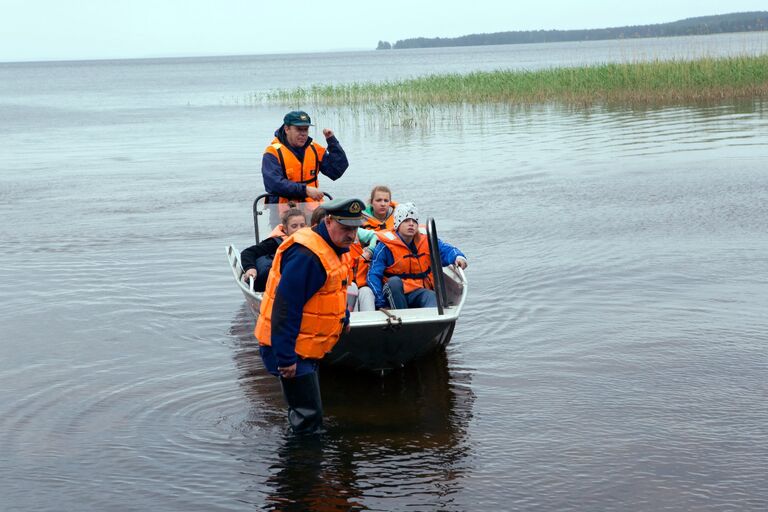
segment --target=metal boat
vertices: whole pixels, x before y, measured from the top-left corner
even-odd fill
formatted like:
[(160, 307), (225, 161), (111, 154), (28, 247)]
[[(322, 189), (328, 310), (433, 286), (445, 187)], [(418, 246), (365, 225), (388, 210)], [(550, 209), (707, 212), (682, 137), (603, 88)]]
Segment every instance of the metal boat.
[[(399, 310), (391, 309), (382, 309), (374, 311), (354, 312), (350, 314), (350, 333), (343, 333), (333, 349), (321, 362), (325, 365), (384, 373), (404, 366), (437, 351), (443, 350), (450, 340), (467, 296), (467, 279), (463, 270), (453, 265), (442, 268), (437, 249), (437, 234), (434, 219), (427, 220), (427, 231), (432, 257), (432, 268), (442, 270), (434, 273), (438, 307)], [(255, 318), (259, 315), (262, 293), (252, 290), (252, 280), (249, 284), (242, 280), (243, 271), (240, 259), (240, 252), (234, 245), (229, 245), (226, 250), (229, 264), (234, 280), (250, 306)], [(266, 205), (259, 201), (265, 197), (261, 195), (254, 203), (255, 239), (259, 241), (259, 233), (269, 233), (269, 227), (278, 216), (277, 205)]]

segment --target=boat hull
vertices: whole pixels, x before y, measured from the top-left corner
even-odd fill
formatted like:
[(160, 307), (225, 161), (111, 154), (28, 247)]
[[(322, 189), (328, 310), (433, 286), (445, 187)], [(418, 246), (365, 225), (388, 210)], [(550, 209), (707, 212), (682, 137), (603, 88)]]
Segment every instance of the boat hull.
[[(323, 366), (328, 366), (384, 373), (403, 367), (430, 354), (443, 350), (450, 341), (467, 293), (466, 279), (461, 269), (445, 267), (444, 272), (448, 302), (441, 315), (436, 308), (424, 308), (401, 310), (354, 312), (350, 314), (350, 331), (341, 335), (338, 342), (322, 361)], [(257, 320), (261, 303), (261, 293), (252, 291), (242, 280), (242, 270), (237, 249), (231, 245), (226, 248), (229, 264), (236, 282)]]
[(377, 372), (384, 372), (403, 367), (430, 354), (443, 349), (450, 341), (456, 321), (448, 322), (432, 322), (374, 327), (357, 328), (353, 325), (350, 333), (342, 335), (333, 349), (323, 360), (323, 364), (357, 370), (365, 370)]

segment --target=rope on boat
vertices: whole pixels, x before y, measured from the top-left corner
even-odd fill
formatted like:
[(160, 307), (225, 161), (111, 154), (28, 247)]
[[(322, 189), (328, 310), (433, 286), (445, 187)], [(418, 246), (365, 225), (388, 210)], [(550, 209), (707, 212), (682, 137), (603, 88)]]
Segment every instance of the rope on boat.
[(402, 325), (402, 319), (399, 317), (391, 313), (388, 309), (384, 308), (380, 308), (379, 311), (383, 312), (387, 317), (387, 327), (384, 329), (393, 330), (398, 330)]

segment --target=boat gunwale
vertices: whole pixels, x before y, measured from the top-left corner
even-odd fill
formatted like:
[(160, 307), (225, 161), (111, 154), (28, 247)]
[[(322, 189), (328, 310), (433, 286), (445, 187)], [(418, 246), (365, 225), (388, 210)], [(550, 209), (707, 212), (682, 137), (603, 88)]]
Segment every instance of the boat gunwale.
[[(455, 323), (458, 318), (466, 300), (467, 292), (467, 282), (466, 275), (460, 267), (450, 268), (453, 275), (445, 271), (447, 267), (443, 267), (443, 273), (455, 283), (460, 289), (459, 299), (456, 305), (445, 306), (443, 315), (438, 315), (436, 307), (426, 308), (416, 308), (401, 310), (393, 309), (387, 310), (405, 324)], [(249, 302), (254, 301), (261, 302), (262, 292), (254, 292), (243, 282), (241, 277), (243, 273), (242, 266), (240, 262), (240, 253), (233, 244), (229, 244), (226, 249), (229, 264), (236, 282), (241, 291)], [(357, 328), (372, 327), (378, 328), (387, 327), (392, 321), (388, 315), (379, 309), (374, 311), (350, 312), (350, 325)], [(377, 318), (368, 320), (364, 317), (376, 314)], [(256, 312), (251, 308), (255, 316)]]

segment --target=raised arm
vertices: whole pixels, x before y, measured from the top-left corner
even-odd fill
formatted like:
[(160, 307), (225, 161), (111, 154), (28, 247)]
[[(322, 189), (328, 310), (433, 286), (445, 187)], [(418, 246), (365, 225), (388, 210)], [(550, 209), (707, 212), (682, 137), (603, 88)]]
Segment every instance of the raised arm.
[(320, 164), (320, 172), (334, 181), (341, 177), (349, 166), (348, 160), (346, 155), (338, 140), (330, 129), (327, 128), (322, 131), (326, 137), (326, 141), (327, 145), (326, 152)]

